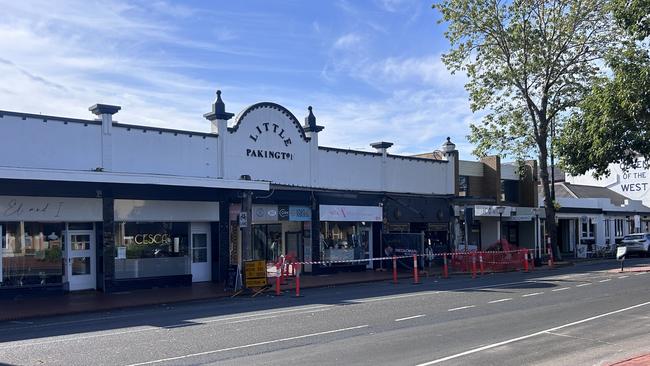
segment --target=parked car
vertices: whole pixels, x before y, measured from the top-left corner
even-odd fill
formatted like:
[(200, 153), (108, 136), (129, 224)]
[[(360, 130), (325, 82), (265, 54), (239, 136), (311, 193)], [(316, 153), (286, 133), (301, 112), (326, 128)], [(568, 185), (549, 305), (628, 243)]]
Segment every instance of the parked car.
[(618, 246), (626, 246), (628, 254), (638, 254), (641, 256), (647, 256), (650, 252), (650, 233), (640, 233), (634, 234), (626, 235)]

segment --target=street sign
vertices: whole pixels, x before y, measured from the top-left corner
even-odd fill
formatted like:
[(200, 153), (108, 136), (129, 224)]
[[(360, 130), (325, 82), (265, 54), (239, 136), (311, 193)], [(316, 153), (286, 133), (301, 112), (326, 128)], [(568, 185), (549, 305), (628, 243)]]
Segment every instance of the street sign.
[(623, 247), (618, 247), (617, 250), (616, 256), (617, 260), (624, 260), (625, 258), (626, 253), (627, 249), (625, 246), (621, 246)]
[(244, 266), (245, 288), (257, 288), (266, 286), (267, 284), (266, 262), (263, 260), (255, 260), (251, 261), (244, 261)]
[(239, 227), (244, 228), (248, 226), (248, 217), (247, 212), (240, 212), (239, 215)]

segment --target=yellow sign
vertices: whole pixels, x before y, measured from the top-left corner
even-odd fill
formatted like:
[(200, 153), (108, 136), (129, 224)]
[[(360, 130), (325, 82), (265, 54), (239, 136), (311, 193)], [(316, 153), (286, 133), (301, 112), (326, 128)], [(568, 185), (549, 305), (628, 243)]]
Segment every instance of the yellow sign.
[(245, 286), (246, 288), (262, 287), (267, 285), (267, 281), (266, 262), (263, 260), (257, 260), (253, 261), (245, 261), (244, 264)]
[(246, 287), (248, 288), (252, 288), (263, 287), (267, 285), (267, 279), (265, 278), (246, 278)]

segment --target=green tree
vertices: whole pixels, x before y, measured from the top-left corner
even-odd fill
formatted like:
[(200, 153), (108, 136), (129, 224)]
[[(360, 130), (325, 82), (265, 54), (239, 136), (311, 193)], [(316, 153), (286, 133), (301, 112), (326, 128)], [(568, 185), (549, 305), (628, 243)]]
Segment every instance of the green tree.
[(452, 48), (442, 57), (446, 65), (452, 72), (465, 72), (468, 77), (467, 88), (473, 112), (481, 111), (484, 115), (481, 121), (472, 125), (469, 139), (477, 146), (474, 152), (478, 156), (493, 152), (523, 158), (529, 155), (536, 155), (539, 164), (546, 214), (546, 229), (551, 238), (555, 257), (561, 257), (557, 245), (557, 228), (555, 222), (555, 207), (551, 196), (548, 165), (552, 128), (557, 125), (559, 132), (562, 121), (589, 92), (600, 76), (599, 61), (619, 45), (624, 35), (613, 22), (607, 0), (443, 0), (434, 6), (442, 15), (441, 21), (447, 25), (446, 37)]
[(584, 174), (589, 171), (597, 177), (609, 174), (608, 166), (612, 163), (617, 163), (626, 168), (638, 166), (642, 161), (646, 168), (650, 166), (650, 159), (637, 159), (641, 156), (650, 156), (650, 58), (647, 44), (642, 41), (650, 36), (650, 0), (615, 0), (612, 4), (612, 13), (618, 24), (626, 30), (630, 39), (626, 40), (622, 51), (612, 53), (605, 58), (612, 73), (597, 80), (590, 92), (579, 105), (580, 110), (569, 119), (559, 143), (559, 150), (562, 166), (570, 173), (576, 175)]

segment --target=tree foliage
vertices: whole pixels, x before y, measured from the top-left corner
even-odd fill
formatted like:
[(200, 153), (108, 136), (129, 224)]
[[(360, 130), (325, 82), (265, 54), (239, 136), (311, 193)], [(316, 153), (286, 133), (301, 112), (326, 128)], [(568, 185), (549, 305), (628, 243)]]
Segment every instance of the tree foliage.
[(547, 229), (552, 238), (556, 237), (555, 212), (549, 189), (548, 160), (551, 127), (565, 118), (592, 89), (592, 85), (602, 77), (599, 61), (619, 46), (624, 35), (613, 21), (608, 0), (443, 0), (434, 6), (442, 15), (442, 20), (448, 27), (445, 34), (452, 48), (443, 57), (443, 61), (452, 72), (465, 72), (470, 80), (466, 84), (472, 110), (486, 113), (481, 121), (473, 124), (469, 138), (477, 147), (474, 153), (480, 155), (495, 152), (523, 157), (532, 154), (537, 155), (544, 192)]
[(650, 0), (634, 0), (630, 1), (614, 0), (612, 12), (617, 22), (625, 28), (630, 39), (625, 41), (623, 50), (609, 54), (606, 60), (612, 74), (599, 79), (594, 85), (591, 91), (579, 105), (581, 111), (573, 115), (565, 127), (559, 146), (562, 165), (568, 172), (575, 175), (584, 174), (589, 171), (596, 177), (609, 174), (608, 166), (612, 163), (617, 163), (626, 168), (638, 166), (642, 161), (646, 168), (650, 165), (650, 159), (639, 159), (640, 156), (650, 156), (650, 58), (647, 45), (642, 42), (650, 36)]

